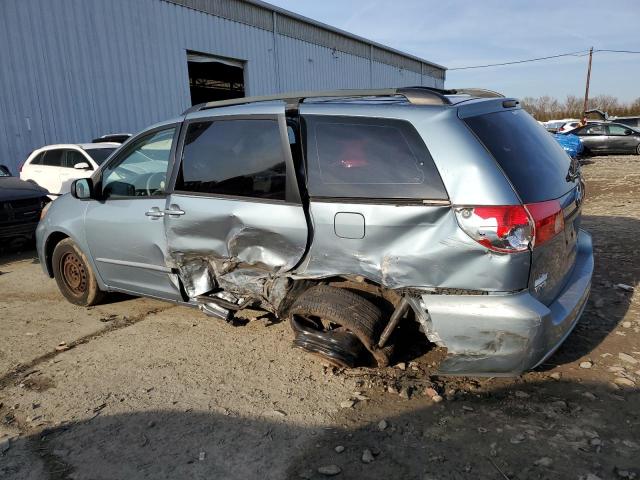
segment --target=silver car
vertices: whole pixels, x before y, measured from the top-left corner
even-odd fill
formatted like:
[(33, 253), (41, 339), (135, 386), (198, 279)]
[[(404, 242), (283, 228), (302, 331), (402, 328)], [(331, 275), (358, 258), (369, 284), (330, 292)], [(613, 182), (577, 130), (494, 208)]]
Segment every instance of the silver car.
[(233, 321), (233, 312), (249, 307), (264, 309), (291, 323), (295, 345), (343, 368), (366, 364), (387, 365), (392, 359), (398, 324), (415, 320), (424, 334), (417, 342), (429, 341), (448, 349), (440, 373), (479, 375), (513, 375), (541, 364), (560, 345), (578, 321), (588, 297), (593, 267), (591, 238), (580, 226), (583, 187), (579, 167), (516, 101), (482, 89), (446, 91), (415, 87), (398, 89), (304, 93), (224, 101), (196, 106), (178, 118), (154, 126), (127, 141), (90, 179), (76, 180), (70, 193), (52, 203), (37, 228), (37, 248), (45, 274), (55, 278), (64, 297), (83, 307), (99, 302), (107, 292), (123, 292), (198, 307), (207, 314)]

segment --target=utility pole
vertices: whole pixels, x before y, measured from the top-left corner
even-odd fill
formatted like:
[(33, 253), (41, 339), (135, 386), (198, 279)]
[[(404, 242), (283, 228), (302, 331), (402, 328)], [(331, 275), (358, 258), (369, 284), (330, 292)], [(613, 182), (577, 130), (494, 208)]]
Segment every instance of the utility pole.
[(589, 51), (589, 57), (586, 84), (584, 101), (583, 110), (583, 115), (582, 121), (585, 125), (587, 121), (587, 116), (586, 112), (588, 107), (588, 99), (589, 93), (590, 79), (592, 63), (593, 47), (591, 47)]

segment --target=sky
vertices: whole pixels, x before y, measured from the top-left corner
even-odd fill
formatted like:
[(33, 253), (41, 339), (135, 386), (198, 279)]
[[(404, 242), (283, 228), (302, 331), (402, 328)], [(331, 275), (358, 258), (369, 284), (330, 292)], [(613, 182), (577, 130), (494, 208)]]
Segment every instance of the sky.
[[(590, 48), (640, 51), (640, 0), (582, 0), (578, 1), (472, 0), (435, 1), (428, 0), (269, 0), (272, 4), (363, 37), (450, 68), (518, 60), (586, 50)], [(563, 100), (569, 93), (583, 98), (587, 68), (587, 56), (573, 56), (519, 65), (469, 70), (447, 71), (446, 88), (465, 87), (487, 88), (517, 97), (550, 95)], [(594, 53), (590, 95), (610, 94), (626, 102), (640, 97), (640, 54)]]

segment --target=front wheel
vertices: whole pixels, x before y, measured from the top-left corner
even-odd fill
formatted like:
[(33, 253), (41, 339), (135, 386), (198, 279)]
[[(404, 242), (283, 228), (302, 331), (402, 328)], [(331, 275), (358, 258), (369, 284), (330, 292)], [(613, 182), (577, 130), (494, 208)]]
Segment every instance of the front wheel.
[(88, 260), (74, 242), (69, 237), (57, 243), (53, 253), (52, 262), (54, 277), (61, 292), (68, 301), (74, 304), (87, 307), (98, 304), (103, 300), (105, 293), (100, 290), (97, 283), (95, 275), (89, 264)]
[(640, 155), (640, 144), (638, 144), (636, 148), (636, 154), (639, 155)]

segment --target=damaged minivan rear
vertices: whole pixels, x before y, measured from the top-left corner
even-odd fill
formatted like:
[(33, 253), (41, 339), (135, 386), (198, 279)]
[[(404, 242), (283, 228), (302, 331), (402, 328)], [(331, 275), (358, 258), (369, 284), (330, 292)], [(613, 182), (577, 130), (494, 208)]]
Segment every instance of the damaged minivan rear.
[(194, 106), (179, 118), (151, 127), (130, 140), (89, 179), (76, 180), (69, 195), (59, 198), (44, 213), (37, 231), (38, 253), (45, 272), (56, 280), (63, 295), (76, 305), (94, 305), (112, 291), (152, 297), (199, 308), (205, 313), (231, 322), (241, 308), (262, 309), (291, 324), (294, 345), (338, 366), (386, 365), (393, 361), (398, 325), (415, 321), (424, 335), (414, 341), (435, 344), (447, 350), (439, 372), (460, 375), (515, 375), (537, 366), (553, 353), (575, 326), (587, 301), (593, 268), (591, 237), (579, 227), (584, 190), (579, 167), (514, 99), (478, 89), (444, 90), (410, 87), (397, 89), (298, 93), (224, 101)]

